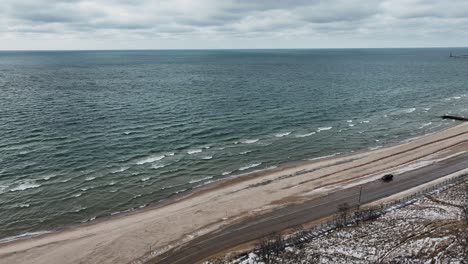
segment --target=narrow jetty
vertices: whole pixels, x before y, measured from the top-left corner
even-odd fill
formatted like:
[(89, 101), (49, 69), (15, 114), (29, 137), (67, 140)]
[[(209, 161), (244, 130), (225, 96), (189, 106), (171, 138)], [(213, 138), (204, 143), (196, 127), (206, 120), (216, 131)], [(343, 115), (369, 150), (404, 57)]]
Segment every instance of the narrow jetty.
[(468, 58), (468, 55), (453, 55), (451, 51), (449, 57), (452, 58)]
[(442, 115), (444, 116), (440, 116), (444, 119), (449, 119), (461, 121), (468, 121), (468, 118), (464, 117), (457, 116), (451, 115)]

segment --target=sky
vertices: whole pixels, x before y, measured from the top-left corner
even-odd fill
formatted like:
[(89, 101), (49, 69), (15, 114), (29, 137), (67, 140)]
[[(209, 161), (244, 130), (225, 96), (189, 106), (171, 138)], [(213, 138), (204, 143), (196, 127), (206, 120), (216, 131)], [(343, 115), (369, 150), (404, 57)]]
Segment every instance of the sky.
[(0, 0), (0, 50), (50, 50), (101, 49), (220, 49), (295, 48), (367, 48), (390, 47), (468, 47), (468, 1), (464, 0), (300, 0), (93, 0)]

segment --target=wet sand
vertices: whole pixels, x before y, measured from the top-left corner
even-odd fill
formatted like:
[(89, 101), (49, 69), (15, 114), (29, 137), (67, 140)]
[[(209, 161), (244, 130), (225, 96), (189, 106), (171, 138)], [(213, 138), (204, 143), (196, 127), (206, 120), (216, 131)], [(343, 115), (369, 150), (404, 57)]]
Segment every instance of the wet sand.
[(467, 150), (468, 134), (468, 124), (465, 123), (440, 132), (421, 137), (405, 143), (375, 150), (303, 163), (241, 177), (226, 180), (202, 188), (185, 195), (147, 209), (95, 221), (85, 225), (72, 226), (61, 231), (36, 237), (0, 244), (0, 263), (126, 263), (134, 261), (144, 261), (181, 245), (199, 236), (246, 218), (273, 211), (294, 203), (302, 203), (311, 199), (323, 196), (331, 192), (377, 179), (387, 173), (401, 174), (406, 171), (436, 163), (453, 156), (459, 155)]

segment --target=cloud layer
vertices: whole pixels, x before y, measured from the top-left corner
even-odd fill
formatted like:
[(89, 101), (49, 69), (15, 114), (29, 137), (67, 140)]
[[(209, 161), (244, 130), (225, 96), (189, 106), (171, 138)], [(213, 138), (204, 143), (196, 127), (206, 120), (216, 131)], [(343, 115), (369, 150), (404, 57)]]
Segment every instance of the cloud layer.
[(67, 48), (102, 48), (225, 48), (350, 47), (399, 46), (466, 46), (468, 27), (468, 2), (464, 0), (454, 0), (449, 2), (440, 0), (344, 0), (285, 0), (281, 1), (261, 0), (104, 0), (97, 1), (84, 0), (1, 0), (0, 5), (0, 49), (31, 48)]

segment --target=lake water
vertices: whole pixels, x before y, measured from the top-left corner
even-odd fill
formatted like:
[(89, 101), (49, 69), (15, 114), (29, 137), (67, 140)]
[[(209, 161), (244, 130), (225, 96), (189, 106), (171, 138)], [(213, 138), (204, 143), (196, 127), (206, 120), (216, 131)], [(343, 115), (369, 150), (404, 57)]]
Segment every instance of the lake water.
[(453, 123), (439, 118), (443, 113), (468, 114), (468, 59), (447, 58), (450, 51), (468, 54), (468, 49), (349, 49), (345, 50), (240, 50), (202, 51), (126, 51), (0, 52), (0, 238), (44, 230), (50, 230), (67, 224), (84, 222), (97, 217), (144, 206), (214, 180), (281, 165), (289, 162), (378, 147), (441, 129)]

